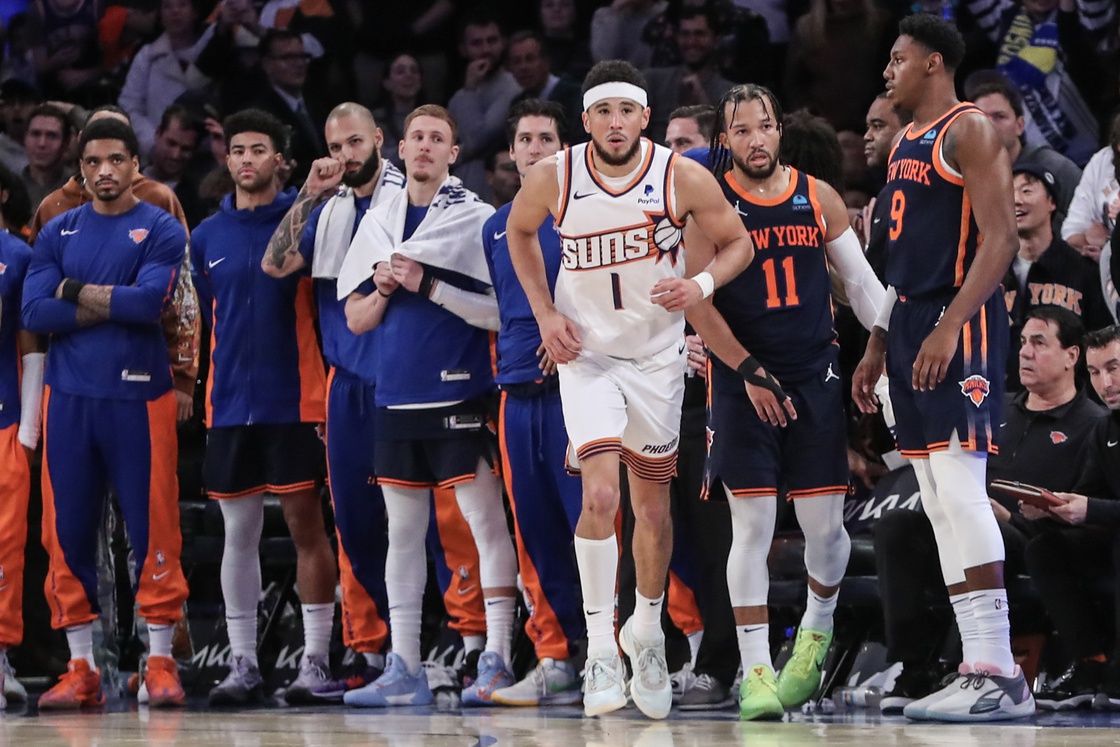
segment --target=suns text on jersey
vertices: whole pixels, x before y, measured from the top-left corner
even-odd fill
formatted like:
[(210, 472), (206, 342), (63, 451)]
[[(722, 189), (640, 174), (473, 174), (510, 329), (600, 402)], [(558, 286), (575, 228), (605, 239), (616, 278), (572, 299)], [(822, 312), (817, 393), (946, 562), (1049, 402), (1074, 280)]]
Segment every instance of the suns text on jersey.
[(574, 237), (562, 236), (562, 266), (568, 270), (589, 270), (644, 259), (656, 253), (653, 237), (654, 224), (650, 222), (639, 226)]

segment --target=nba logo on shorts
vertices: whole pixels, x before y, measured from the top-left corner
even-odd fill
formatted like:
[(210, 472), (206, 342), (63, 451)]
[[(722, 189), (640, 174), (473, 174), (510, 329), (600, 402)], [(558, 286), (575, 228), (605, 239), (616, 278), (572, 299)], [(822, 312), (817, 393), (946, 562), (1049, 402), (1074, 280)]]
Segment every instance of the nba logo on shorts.
[(959, 382), (963, 394), (970, 399), (975, 406), (979, 408), (989, 394), (990, 388), (990, 384), (988, 380), (981, 375), (975, 374)]

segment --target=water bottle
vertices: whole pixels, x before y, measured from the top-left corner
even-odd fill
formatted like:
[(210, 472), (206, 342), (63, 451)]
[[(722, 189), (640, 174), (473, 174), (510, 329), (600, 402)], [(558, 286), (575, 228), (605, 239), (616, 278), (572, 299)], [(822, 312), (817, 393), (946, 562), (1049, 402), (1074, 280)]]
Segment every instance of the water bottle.
[(839, 688), (833, 691), (833, 701), (838, 708), (851, 709), (861, 708), (878, 709), (883, 693), (882, 687), (877, 686), (856, 686)]

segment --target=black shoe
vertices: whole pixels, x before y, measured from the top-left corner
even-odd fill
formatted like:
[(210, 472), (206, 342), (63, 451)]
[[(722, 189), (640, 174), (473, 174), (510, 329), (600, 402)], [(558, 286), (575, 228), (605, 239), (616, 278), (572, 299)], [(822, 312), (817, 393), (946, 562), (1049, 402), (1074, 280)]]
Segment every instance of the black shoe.
[(883, 694), (880, 704), (880, 710), (885, 715), (898, 715), (902, 714), (904, 707), (910, 703), (926, 696), (938, 689), (940, 678), (938, 671), (932, 668), (918, 664), (906, 664), (896, 679), (891, 690)]
[(1115, 664), (1110, 666), (1106, 677), (1093, 700), (1092, 706), (1093, 710), (1110, 711), (1120, 711), (1120, 669)]
[(1041, 689), (1035, 696), (1036, 703), (1039, 709), (1050, 711), (1070, 710), (1093, 705), (1097, 695), (1101, 692), (1108, 673), (1107, 663), (1088, 660), (1080, 660), (1073, 663), (1064, 673)]

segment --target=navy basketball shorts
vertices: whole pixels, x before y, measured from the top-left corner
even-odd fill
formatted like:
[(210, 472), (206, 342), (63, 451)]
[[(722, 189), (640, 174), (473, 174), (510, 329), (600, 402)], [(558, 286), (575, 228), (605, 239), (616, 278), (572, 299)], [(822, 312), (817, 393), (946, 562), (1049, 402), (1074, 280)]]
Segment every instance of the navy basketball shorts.
[(270, 493), (282, 496), (322, 486), (325, 480), (325, 448), (315, 423), (283, 423), (217, 427), (209, 429), (203, 471), (204, 484), (210, 497), (217, 499), (237, 498), (262, 493)]
[(928, 457), (929, 453), (948, 449), (955, 431), (963, 449), (996, 454), (998, 449), (994, 441), (1001, 422), (1009, 339), (1009, 322), (1003, 294), (999, 289), (962, 328), (957, 349), (944, 380), (931, 391), (918, 391), (913, 388), (913, 366), (923, 342), (936, 326), (953, 297), (944, 296), (933, 299), (899, 299), (892, 312), (887, 339), (886, 363), (892, 403), (896, 420), (896, 440), (903, 456), (911, 459)]
[(376, 448), (374, 458), (376, 480), (379, 485), (414, 489), (447, 488), (475, 479), (481, 459), (490, 465), (496, 465), (496, 437), (493, 419), (487, 398), (478, 398), (448, 406), (425, 409), (394, 409), (379, 407), (376, 413)]
[(798, 382), (781, 381), (783, 389), (791, 398), (798, 417), (782, 428), (760, 419), (746, 392), (742, 378), (724, 367), (711, 367), (708, 430), (709, 457), (706, 491), (710, 498), (723, 499), (724, 493), (717, 488), (720, 482), (736, 497), (777, 495), (784, 486), (790, 499), (847, 493), (849, 478), (846, 423), (843, 405), (843, 385), (834, 351), (832, 360), (809, 378)]

